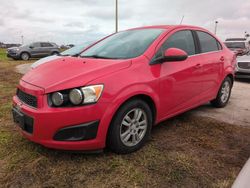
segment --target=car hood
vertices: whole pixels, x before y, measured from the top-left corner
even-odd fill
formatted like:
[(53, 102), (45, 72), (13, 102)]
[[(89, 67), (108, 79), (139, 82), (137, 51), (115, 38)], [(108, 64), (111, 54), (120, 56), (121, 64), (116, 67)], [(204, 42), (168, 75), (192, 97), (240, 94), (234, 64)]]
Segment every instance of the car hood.
[(250, 55), (246, 55), (242, 56), (238, 56), (237, 59), (238, 62), (250, 62)]
[(39, 66), (39, 65), (43, 65), (41, 64), (47, 63), (53, 60), (57, 59), (62, 58), (62, 57), (55, 55), (51, 55), (53, 56), (47, 56), (49, 57), (42, 58), (39, 60), (35, 62), (31, 65), (31, 68), (35, 68)]
[(83, 86), (96, 79), (105, 75), (127, 68), (131, 65), (131, 60), (120, 60), (102, 59), (84, 58), (68, 57), (63, 58), (54, 60), (49, 63), (45, 63), (30, 71), (22, 77), (22, 81), (23, 81), (41, 88), (43, 88), (45, 93), (50, 93), (50, 92), (62, 90), (71, 88)]
[(12, 50), (17, 51), (15, 50), (19, 49), (19, 47), (10, 47), (12, 48), (7, 48), (7, 50)]

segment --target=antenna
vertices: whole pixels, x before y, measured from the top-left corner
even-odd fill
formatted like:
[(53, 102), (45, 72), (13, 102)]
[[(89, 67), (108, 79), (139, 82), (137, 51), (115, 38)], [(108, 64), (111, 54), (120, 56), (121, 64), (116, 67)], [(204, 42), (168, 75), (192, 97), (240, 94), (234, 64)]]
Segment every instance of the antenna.
[(118, 32), (118, 0), (115, 0), (115, 32)]
[(185, 16), (183, 15), (181, 19), (180, 24), (181, 25), (183, 21)]

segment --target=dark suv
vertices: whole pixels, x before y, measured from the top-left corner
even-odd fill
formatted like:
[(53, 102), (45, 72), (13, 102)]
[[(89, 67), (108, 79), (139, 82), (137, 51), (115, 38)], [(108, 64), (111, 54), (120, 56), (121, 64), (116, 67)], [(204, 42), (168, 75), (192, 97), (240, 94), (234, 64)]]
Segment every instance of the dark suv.
[(25, 60), (29, 60), (29, 58), (45, 57), (51, 55), (55, 55), (60, 53), (59, 47), (54, 43), (48, 42), (35, 42), (28, 45), (23, 45), (19, 47), (15, 47), (9, 48), (7, 50), (7, 56), (16, 60), (19, 59)]

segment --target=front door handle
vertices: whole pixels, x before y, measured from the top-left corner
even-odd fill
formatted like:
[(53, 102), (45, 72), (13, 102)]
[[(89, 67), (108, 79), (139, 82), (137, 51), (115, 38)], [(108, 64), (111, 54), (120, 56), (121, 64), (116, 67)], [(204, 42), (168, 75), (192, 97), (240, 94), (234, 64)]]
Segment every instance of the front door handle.
[(199, 63), (195, 65), (194, 68), (199, 69), (197, 68), (201, 68), (201, 64)]

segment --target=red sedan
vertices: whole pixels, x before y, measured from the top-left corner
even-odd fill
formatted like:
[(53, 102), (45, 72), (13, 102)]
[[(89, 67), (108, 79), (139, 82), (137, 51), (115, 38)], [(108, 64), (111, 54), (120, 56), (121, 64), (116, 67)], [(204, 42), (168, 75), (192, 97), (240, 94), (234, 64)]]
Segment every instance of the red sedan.
[(143, 146), (150, 135), (152, 126), (171, 117), (208, 102), (217, 107), (223, 107), (228, 103), (234, 79), (234, 69), (236, 61), (235, 55), (217, 38), (207, 30), (198, 27), (178, 25), (180, 26), (156, 26), (137, 28), (116, 33), (105, 38), (84, 51), (79, 57), (67, 57), (55, 60), (49, 63), (41, 65), (27, 73), (20, 81), (16, 94), (13, 98), (13, 113), (14, 121), (18, 124), (23, 135), (30, 140), (50, 148), (69, 150), (99, 150), (107, 146), (116, 153), (129, 153), (137, 150)]

